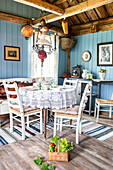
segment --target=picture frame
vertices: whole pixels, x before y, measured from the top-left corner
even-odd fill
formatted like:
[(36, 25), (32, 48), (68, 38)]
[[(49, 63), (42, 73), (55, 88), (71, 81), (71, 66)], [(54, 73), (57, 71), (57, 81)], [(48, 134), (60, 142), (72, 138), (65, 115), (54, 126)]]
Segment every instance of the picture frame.
[(4, 58), (5, 60), (14, 61), (20, 61), (20, 47), (8, 46), (4, 46)]
[(97, 66), (113, 66), (113, 42), (109, 42), (105, 43), (101, 43), (97, 44)]
[(88, 51), (84, 51), (82, 54), (82, 59), (84, 62), (88, 62), (90, 60), (91, 56), (90, 52)]

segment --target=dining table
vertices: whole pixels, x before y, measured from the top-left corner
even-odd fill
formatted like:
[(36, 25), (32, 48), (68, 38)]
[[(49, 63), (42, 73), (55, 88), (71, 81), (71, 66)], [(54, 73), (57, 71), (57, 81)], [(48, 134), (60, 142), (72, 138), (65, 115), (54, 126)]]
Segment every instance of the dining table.
[(69, 87), (57, 86), (54, 88), (44, 89), (46, 88), (40, 89), (38, 88), (40, 87), (26, 86), (28, 87), (23, 87), (19, 88), (19, 91), (23, 106), (28, 107), (30, 107), (34, 109), (37, 108), (39, 108), (43, 110), (44, 122), (44, 136), (46, 139), (46, 122), (47, 110), (50, 109), (59, 109), (71, 107), (76, 104), (76, 92), (74, 88), (73, 87)]

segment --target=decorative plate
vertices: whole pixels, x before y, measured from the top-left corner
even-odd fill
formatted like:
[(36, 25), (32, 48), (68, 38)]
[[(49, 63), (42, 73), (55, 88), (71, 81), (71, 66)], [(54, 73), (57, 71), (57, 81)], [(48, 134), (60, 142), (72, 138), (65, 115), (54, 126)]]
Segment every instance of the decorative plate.
[(91, 55), (89, 51), (84, 51), (82, 54), (82, 59), (84, 62), (88, 62), (90, 59)]

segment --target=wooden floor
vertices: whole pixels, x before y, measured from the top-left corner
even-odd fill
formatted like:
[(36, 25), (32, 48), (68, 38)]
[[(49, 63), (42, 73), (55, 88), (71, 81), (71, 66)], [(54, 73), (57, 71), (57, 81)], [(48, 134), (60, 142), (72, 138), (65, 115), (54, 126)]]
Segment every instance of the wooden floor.
[[(47, 161), (48, 164), (52, 164), (55, 168), (55, 170), (103, 170), (101, 169), (109, 170), (113, 170), (113, 137), (110, 138), (103, 142), (86, 135), (82, 134), (80, 137), (80, 143), (79, 145), (75, 145), (75, 147), (70, 153), (70, 160), (68, 163), (64, 162), (59, 162)], [(45, 140), (43, 136), (44, 135), (38, 135), (28, 139), (24, 141), (20, 141), (3, 146), (0, 147), (0, 170), (33, 170), (37, 169), (36, 170), (40, 169), (40, 166), (36, 165), (33, 161), (38, 156), (47, 160), (48, 158), (48, 148), (50, 141), (52, 137), (52, 131), (47, 132), (47, 139)], [(63, 131), (62, 133), (58, 133), (59, 135), (57, 136), (61, 137), (65, 137), (70, 141), (75, 141), (75, 131), (72, 129), (67, 128), (69, 129)]]

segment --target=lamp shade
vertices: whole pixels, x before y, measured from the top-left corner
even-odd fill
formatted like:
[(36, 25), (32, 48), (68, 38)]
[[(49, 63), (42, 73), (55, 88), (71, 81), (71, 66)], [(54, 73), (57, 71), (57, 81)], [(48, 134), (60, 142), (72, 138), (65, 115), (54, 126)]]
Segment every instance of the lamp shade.
[(42, 45), (51, 46), (51, 43), (44, 37), (46, 36), (43, 36), (38, 40), (37, 45)]
[(32, 37), (33, 33), (33, 27), (29, 24), (24, 25), (21, 29), (21, 32), (23, 36), (27, 39), (30, 37)]

